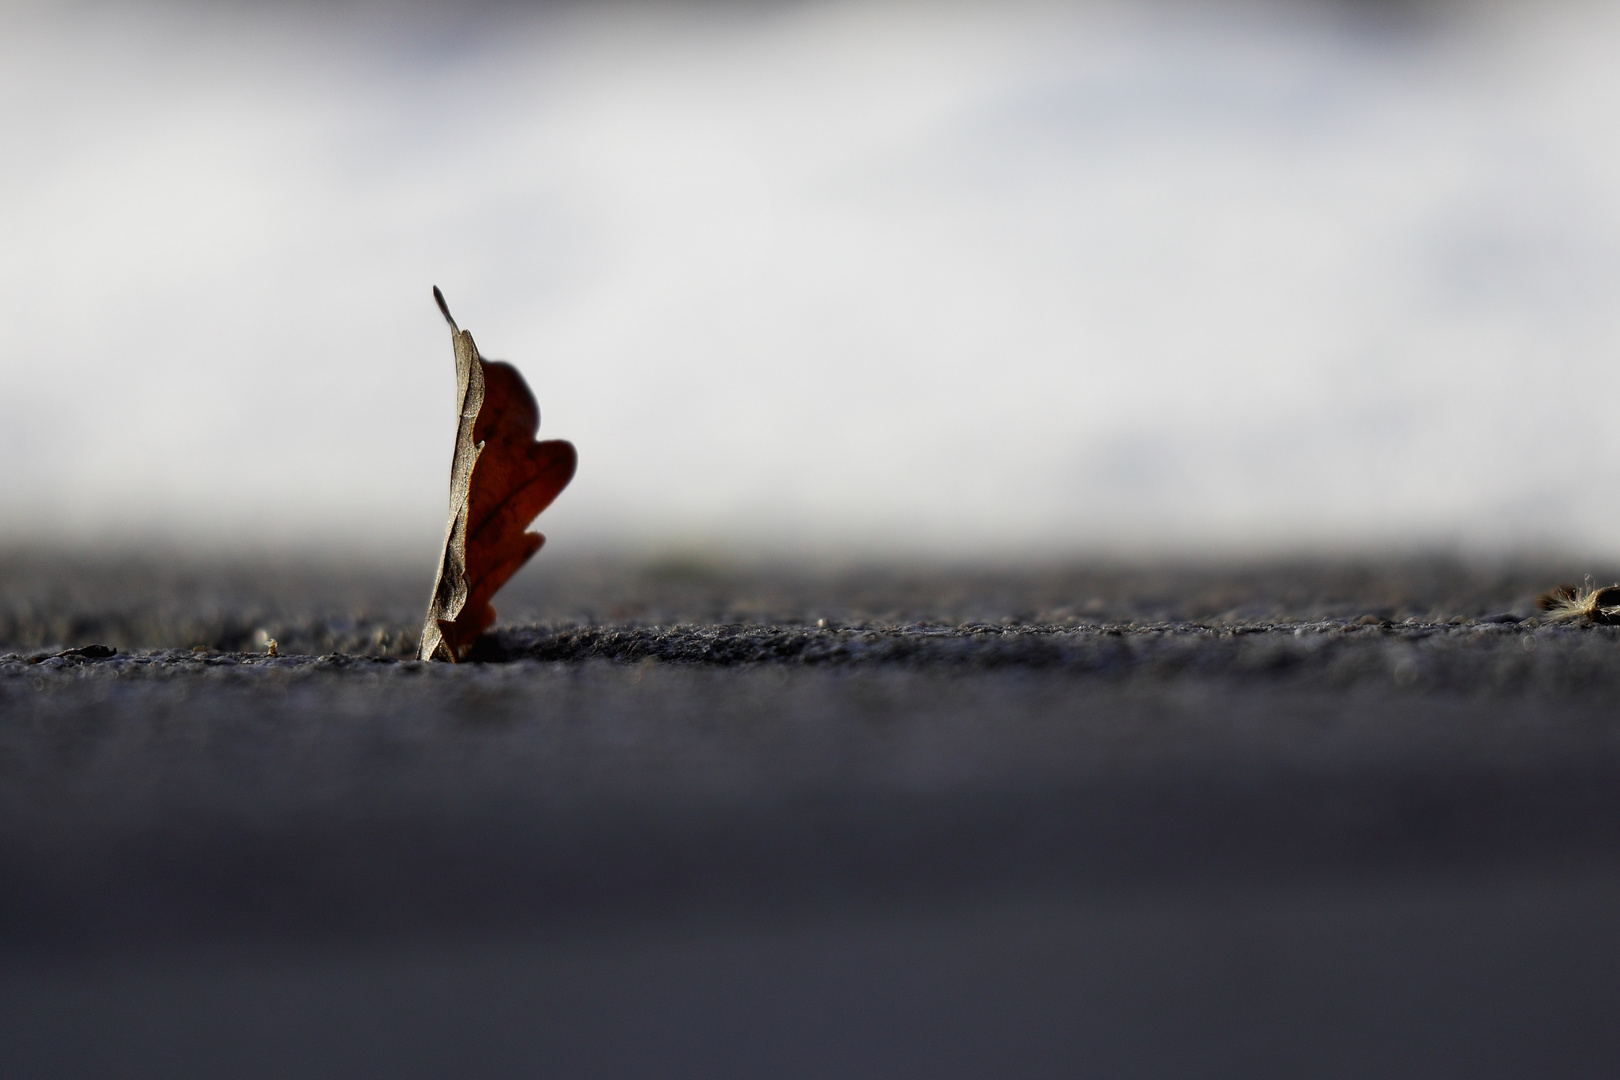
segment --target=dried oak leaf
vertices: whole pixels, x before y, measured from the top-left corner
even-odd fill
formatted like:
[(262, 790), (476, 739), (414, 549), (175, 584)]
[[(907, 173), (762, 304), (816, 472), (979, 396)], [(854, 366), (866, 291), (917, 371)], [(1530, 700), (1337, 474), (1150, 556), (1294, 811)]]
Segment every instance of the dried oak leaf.
[(519, 372), (510, 364), (482, 359), (471, 335), (457, 326), (438, 287), (433, 295), (451, 328), (456, 366), (459, 420), (451, 473), (449, 515), (441, 561), (418, 649), (419, 658), (459, 662), (496, 618), (490, 600), (499, 589), (543, 544), (544, 536), (524, 530), (568, 485), (576, 470), (576, 450), (569, 441), (535, 441), (540, 419), (537, 404)]

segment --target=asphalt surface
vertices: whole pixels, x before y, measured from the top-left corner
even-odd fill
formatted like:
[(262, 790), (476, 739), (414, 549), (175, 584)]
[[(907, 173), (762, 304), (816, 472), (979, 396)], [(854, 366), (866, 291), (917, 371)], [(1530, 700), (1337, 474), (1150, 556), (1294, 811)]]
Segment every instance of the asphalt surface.
[(1594, 568), (1548, 560), (1484, 566), (1439, 558), (1242, 565), (838, 568), (540, 561), (497, 600), (503, 624), (468, 665), (409, 660), (428, 576), (399, 567), (12, 552), (0, 564), (0, 1072), (7, 1076), (1609, 1076), (1620, 1049), (1620, 722), (1620, 628), (1542, 625), (1532, 597)]

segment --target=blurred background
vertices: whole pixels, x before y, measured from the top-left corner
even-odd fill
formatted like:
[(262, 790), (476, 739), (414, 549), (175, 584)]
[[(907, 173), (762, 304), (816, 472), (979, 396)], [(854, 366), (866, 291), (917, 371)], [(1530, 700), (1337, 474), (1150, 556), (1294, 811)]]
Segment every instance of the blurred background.
[[(1560, 582), (1620, 580), (1620, 425), (1620, 5), (1401, 0), (596, 3), (0, 3), (0, 1074), (11, 1077), (643, 1076), (670, 1077), (1603, 1077), (1620, 1057), (1619, 627), (1546, 623), (1535, 596)], [(497, 598), (502, 625), (473, 664), (410, 664), (443, 534), (455, 411), (451, 340), (429, 291), (437, 283), (487, 356), (517, 363), (543, 407), (543, 433), (580, 447), (578, 478), (540, 520), (549, 548)]]
[(1620, 429), (1608, 421), (1620, 382), (1620, 10), (1576, 3), (807, 3), (200, 6), (7, 2), (0, 10), (0, 323), (0, 540), (25, 543), (178, 541), (225, 549), (304, 546), (400, 553), (430, 564), (441, 538), (453, 422), (451, 345), (429, 291), (437, 283), (487, 356), (516, 361), (541, 400), (543, 433), (580, 446), (579, 477), (541, 522), (555, 554), (604, 549), (959, 556), (1446, 547), (1477, 553), (1553, 546), (1616, 554), (1620, 509), (1597, 495), (1620, 478)]

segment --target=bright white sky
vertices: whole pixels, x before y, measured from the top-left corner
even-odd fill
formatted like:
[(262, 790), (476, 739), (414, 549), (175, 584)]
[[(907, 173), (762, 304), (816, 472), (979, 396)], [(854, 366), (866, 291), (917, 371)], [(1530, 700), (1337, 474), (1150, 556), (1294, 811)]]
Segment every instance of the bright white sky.
[(541, 400), (545, 435), (573, 439), (581, 452), (579, 477), (539, 525), (565, 553), (604, 543), (961, 554), (1441, 542), (1491, 549), (1549, 542), (1620, 552), (1620, 194), (1620, 8), (1533, 6), (1517, 15), (1477, 7), (1391, 22), (1342, 7), (861, 3), (742, 8), (496, 9), (479, 18), (271, 8), (3, 6), (0, 25), (0, 538), (100, 538), (190, 531), (217, 543), (297, 542), (432, 551), (441, 537), (453, 421), (451, 345), (429, 293), (437, 282), (487, 355), (518, 363)]

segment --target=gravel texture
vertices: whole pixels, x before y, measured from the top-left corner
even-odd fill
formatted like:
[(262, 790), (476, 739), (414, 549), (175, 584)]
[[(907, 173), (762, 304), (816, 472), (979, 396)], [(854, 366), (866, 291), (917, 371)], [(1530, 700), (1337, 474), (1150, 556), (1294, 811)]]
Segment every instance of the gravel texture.
[(1532, 597), (1583, 570), (1558, 563), (1480, 566), (1442, 559), (1174, 567), (727, 568), (690, 560), (538, 564), (497, 601), (504, 621), (470, 665), (407, 660), (428, 576), (397, 568), (12, 553), (0, 562), (0, 1069), (7, 1076), (341, 1075), (1104, 1076), (1601, 1076), (1620, 1048), (1612, 1018), (1620, 987), (1620, 720), (1620, 628), (1540, 625)]

